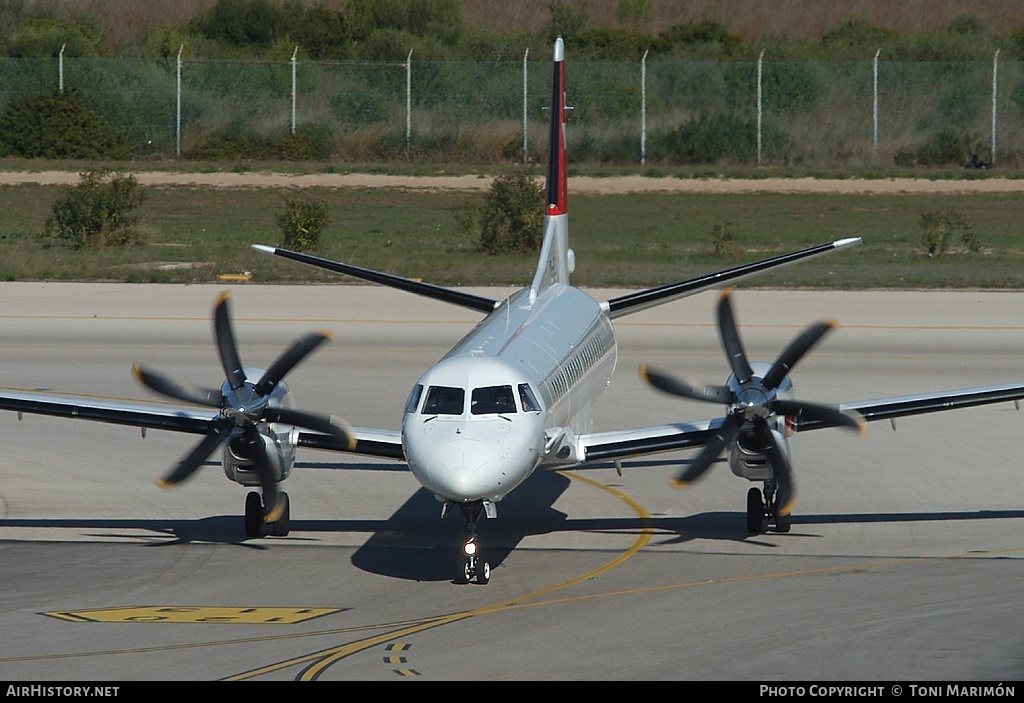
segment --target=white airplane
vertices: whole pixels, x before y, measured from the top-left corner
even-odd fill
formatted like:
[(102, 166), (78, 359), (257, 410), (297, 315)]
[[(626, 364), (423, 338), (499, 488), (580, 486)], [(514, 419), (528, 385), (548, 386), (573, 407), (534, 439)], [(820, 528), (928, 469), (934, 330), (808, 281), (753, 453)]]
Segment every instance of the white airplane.
[[(501, 301), (275, 247), (253, 245), (256, 250), (478, 311), (483, 319), (416, 382), (406, 401), (400, 430), (351, 428), (323, 415), (297, 410), (283, 377), (330, 335), (315, 332), (296, 341), (267, 370), (243, 367), (235, 342), (225, 295), (214, 306), (215, 338), (226, 379), (218, 390), (185, 386), (137, 363), (134, 375), (149, 389), (190, 405), (178, 408), (8, 391), (0, 392), (0, 409), (191, 433), (205, 436), (159, 484), (174, 485), (186, 480), (218, 449), (227, 478), (243, 486), (261, 488), (246, 495), (245, 534), (258, 537), (267, 525), (274, 536), (289, 534), (289, 499), (279, 486), (292, 472), (297, 448), (350, 452), (404, 461), (416, 479), (440, 501), (442, 518), (453, 506), (462, 510), (467, 528), (457, 581), (488, 583), (491, 567), (480, 551), (477, 532), (480, 517), (495, 518), (497, 503), (535, 472), (613, 461), (618, 469), (623, 458), (703, 446), (697, 458), (676, 479), (680, 484), (697, 480), (724, 451), (734, 474), (763, 485), (748, 492), (747, 526), (751, 533), (789, 529), (794, 492), (790, 460), (795, 433), (827, 427), (861, 428), (869, 421), (1024, 398), (1024, 383), (971, 388), (829, 406), (794, 401), (789, 371), (832, 328), (829, 322), (814, 324), (794, 340), (771, 365), (747, 360), (733, 316), (727, 287), (751, 276), (860, 244), (860, 238), (842, 239), (707, 275), (599, 301), (569, 283), (575, 260), (568, 243), (564, 47), (561, 38), (555, 41), (546, 212), (542, 249), (531, 285)], [(641, 377), (663, 392), (725, 405), (725, 417), (651, 427), (594, 432), (591, 409), (611, 379), (617, 356), (614, 319), (710, 289), (726, 289), (718, 301), (719, 327), (732, 373), (724, 385), (699, 388), (642, 366)]]

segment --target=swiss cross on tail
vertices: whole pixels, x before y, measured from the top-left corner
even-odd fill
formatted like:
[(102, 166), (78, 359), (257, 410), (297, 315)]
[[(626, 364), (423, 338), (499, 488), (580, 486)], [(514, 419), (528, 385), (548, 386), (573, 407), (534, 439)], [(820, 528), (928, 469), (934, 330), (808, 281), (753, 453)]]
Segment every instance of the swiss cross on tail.
[(546, 207), (542, 248), (536, 272), (530, 288), (530, 302), (555, 285), (569, 285), (569, 276), (574, 267), (574, 256), (568, 245), (567, 198), (567, 177), (565, 131), (566, 108), (565, 101), (565, 68), (563, 39), (559, 37), (555, 40), (550, 114), (549, 153), (546, 190)]

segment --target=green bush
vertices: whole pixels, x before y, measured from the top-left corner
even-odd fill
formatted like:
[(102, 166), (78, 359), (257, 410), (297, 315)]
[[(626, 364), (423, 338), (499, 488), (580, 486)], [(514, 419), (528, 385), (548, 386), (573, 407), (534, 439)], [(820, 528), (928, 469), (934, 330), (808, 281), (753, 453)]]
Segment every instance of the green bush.
[(654, 51), (665, 56), (672, 55), (689, 58), (715, 58), (725, 60), (739, 56), (745, 44), (742, 39), (728, 30), (726, 26), (716, 20), (706, 20), (675, 25), (659, 33), (654, 42)]
[(276, 220), (283, 232), (282, 247), (297, 251), (313, 253), (319, 250), (322, 232), (329, 222), (329, 215), (326, 203), (320, 200), (295, 196), (288, 196), (285, 201), (286, 208), (284, 212), (277, 215)]
[(544, 190), (527, 174), (514, 174), (495, 178), (480, 210), (469, 207), (458, 215), (458, 226), (477, 240), (480, 250), (491, 255), (508, 253), (537, 252), (542, 244), (545, 196)]
[(925, 166), (941, 166), (956, 165), (963, 166), (967, 164), (972, 154), (976, 154), (981, 151), (982, 141), (966, 129), (943, 128), (930, 139), (917, 147), (916, 152), (910, 154), (905, 151), (896, 154), (895, 160), (897, 165), (904, 166), (915, 164)]
[(711, 234), (712, 244), (712, 255), (716, 257), (730, 257), (738, 254), (738, 249), (734, 243), (732, 233), (729, 227), (729, 223), (718, 222), (713, 225)]
[(113, 159), (128, 158), (129, 151), (125, 137), (107, 124), (93, 109), (88, 106), (77, 91), (70, 90), (63, 93), (57, 92), (30, 96), (14, 102), (0, 116), (0, 155), (30, 158), (63, 159)]
[(919, 226), (922, 232), (922, 239), (927, 249), (928, 257), (936, 257), (951, 251), (956, 245), (961, 245), (969, 251), (975, 252), (981, 249), (980, 241), (973, 230), (973, 225), (965, 215), (954, 208), (943, 212), (931, 211), (922, 213), (919, 222)]
[(684, 164), (713, 164), (724, 158), (730, 158), (742, 163), (752, 161), (756, 154), (757, 131), (755, 121), (728, 114), (693, 117), (665, 136), (665, 147), (666, 155), (671, 161)]
[(218, 0), (214, 4), (198, 12), (191, 22), (191, 27), (200, 34), (211, 40), (234, 46), (244, 47), (253, 46), (267, 48), (283, 33), (287, 13), (281, 5), (270, 0)]
[(260, 136), (237, 129), (217, 129), (203, 134), (192, 147), (187, 150), (186, 157), (195, 160), (239, 160), (263, 158), (272, 153), (271, 147)]
[(334, 149), (332, 132), (329, 126), (322, 124), (310, 124), (299, 127), (294, 134), (288, 134), (278, 142), (278, 153), (281, 158), (295, 161), (326, 160), (331, 157)]
[(47, 218), (44, 228), (46, 236), (61, 245), (77, 249), (96, 249), (119, 246), (128, 246), (141, 244), (144, 238), (134, 229), (139, 220), (136, 209), (148, 196), (132, 175), (123, 176), (115, 172), (99, 170), (82, 173), (78, 184), (66, 190), (53, 206), (51, 216)]

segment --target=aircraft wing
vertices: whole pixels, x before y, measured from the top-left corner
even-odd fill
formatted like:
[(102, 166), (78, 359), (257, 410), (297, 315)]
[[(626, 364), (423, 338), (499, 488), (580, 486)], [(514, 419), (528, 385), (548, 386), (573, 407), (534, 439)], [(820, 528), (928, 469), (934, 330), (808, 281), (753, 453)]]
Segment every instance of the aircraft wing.
[(300, 432), (295, 446), (323, 450), (336, 451), (401, 460), (404, 460), (401, 438), (401, 432), (397, 430), (385, 430), (365, 428), (348, 428), (351, 434), (356, 440), (355, 448), (350, 449), (334, 437), (314, 432)]
[[(216, 409), (179, 407), (170, 405), (146, 404), (84, 396), (64, 396), (0, 387), (0, 409), (25, 414), (31, 414), (80, 419), (105, 423), (204, 435), (209, 433), (220, 413)], [(300, 430), (295, 446), (337, 451), (403, 460), (400, 431), (381, 430), (366, 428), (349, 428), (356, 441), (356, 447), (350, 449), (331, 436)]]
[(20, 417), (23, 413), (82, 419), (107, 423), (198, 434), (206, 434), (217, 417), (217, 411), (209, 408), (197, 408), (189, 409), (171, 406), (141, 404), (96, 398), (91, 396), (63, 396), (5, 388), (0, 390), (0, 410), (16, 411)]
[(654, 453), (664, 452), (701, 446), (705, 444), (715, 428), (721, 425), (721, 417), (716, 419), (677, 423), (636, 429), (582, 434), (577, 437), (577, 452), (583, 463), (612, 460)]
[(857, 236), (810, 247), (800, 250), (701, 276), (631, 293), (604, 301), (602, 304), (611, 319), (641, 311), (714, 288), (723, 288), (763, 273), (861, 244), (863, 240)]
[(407, 278), (327, 259), (309, 254), (253, 243), (250, 247), (257, 251), (343, 274), (400, 290), (485, 313), (493, 311), (501, 301)]
[[(670, 424), (643, 428), (584, 434), (577, 437), (577, 454), (583, 463), (613, 460), (642, 455), (703, 446), (722, 423), (722, 418)], [(832, 406), (842, 411), (859, 413), (867, 422), (945, 411), (1011, 401), (1020, 409), (1020, 400), (1024, 398), (1024, 383), (1007, 384), (951, 390), (852, 402)], [(795, 428), (798, 432), (836, 427), (834, 423), (796, 417)]]
[[(893, 420), (899, 417), (930, 413), (1009, 401), (1013, 401), (1019, 410), (1020, 401), (1024, 396), (1024, 383), (1007, 384), (969, 388), (846, 403), (837, 406), (839, 410), (858, 412), (866, 421)], [(815, 420), (797, 418), (795, 427), (798, 432), (829, 427), (833, 425)]]

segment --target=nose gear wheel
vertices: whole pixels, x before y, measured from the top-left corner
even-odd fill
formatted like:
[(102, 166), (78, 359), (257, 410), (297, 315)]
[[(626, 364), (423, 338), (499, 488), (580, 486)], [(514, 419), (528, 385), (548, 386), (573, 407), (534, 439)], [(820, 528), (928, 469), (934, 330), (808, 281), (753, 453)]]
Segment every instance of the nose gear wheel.
[(490, 564), (481, 556), (477, 535), (477, 527), (480, 516), (483, 514), (485, 506), (482, 500), (458, 504), (466, 520), (466, 539), (463, 545), (461, 565), (457, 573), (457, 582), (462, 583), (469, 583), (475, 579), (478, 584), (485, 585), (490, 581)]

